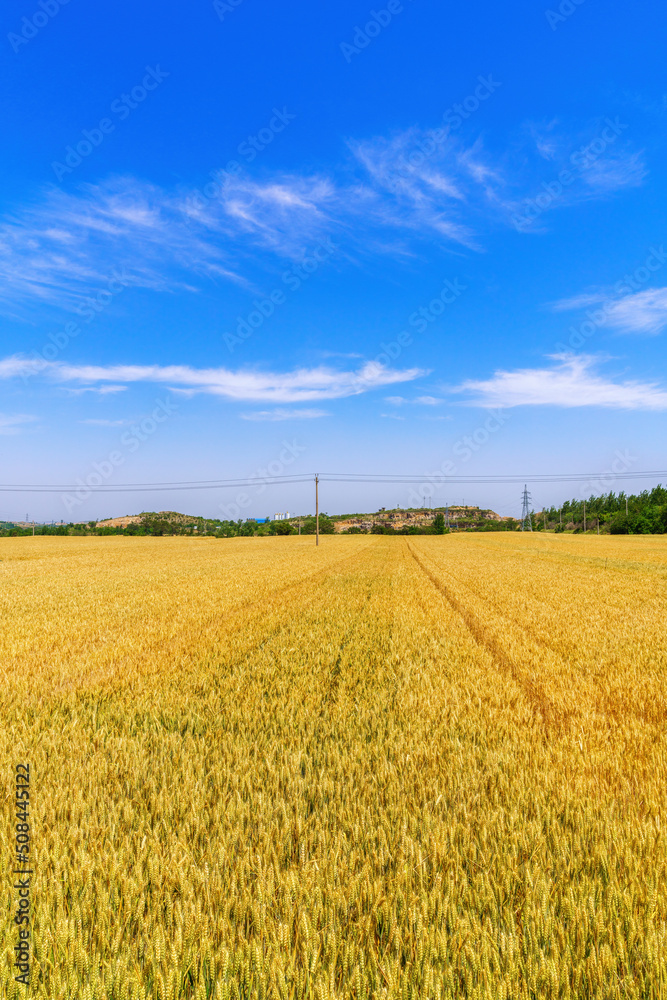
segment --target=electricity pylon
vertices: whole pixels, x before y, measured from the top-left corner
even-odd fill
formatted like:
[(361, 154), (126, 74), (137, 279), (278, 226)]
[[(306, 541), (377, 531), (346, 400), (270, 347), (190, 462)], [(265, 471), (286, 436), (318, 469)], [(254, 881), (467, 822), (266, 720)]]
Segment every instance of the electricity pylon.
[(522, 507), (521, 528), (522, 532), (526, 530), (533, 531), (532, 520), (530, 510), (530, 502), (532, 498), (525, 485), (522, 497)]

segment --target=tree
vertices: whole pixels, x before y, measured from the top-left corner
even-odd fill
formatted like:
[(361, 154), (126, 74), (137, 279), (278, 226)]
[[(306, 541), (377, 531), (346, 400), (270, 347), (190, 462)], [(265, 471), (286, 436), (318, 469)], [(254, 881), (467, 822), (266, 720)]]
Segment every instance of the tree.
[[(325, 514), (320, 514), (319, 523), (319, 528), (320, 534), (333, 534), (335, 529), (333, 520)], [(302, 534), (315, 534), (316, 530), (316, 518), (312, 516), (304, 519), (302, 526)]]
[(437, 513), (434, 519), (433, 524), (433, 529), (436, 534), (445, 534), (445, 519), (443, 513)]

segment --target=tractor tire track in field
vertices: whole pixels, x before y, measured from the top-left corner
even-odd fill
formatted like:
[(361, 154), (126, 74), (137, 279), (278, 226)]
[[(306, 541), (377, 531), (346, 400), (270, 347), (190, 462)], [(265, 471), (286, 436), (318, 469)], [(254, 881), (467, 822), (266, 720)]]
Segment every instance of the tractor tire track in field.
[[(482, 603), (486, 605), (515, 628), (524, 632), (531, 641), (562, 659), (562, 651), (557, 645), (538, 635), (528, 626), (509, 613), (505, 605), (501, 606), (497, 600), (484, 594), (477, 588), (450, 573), (451, 580), (460, 588), (467, 591)], [(542, 601), (543, 605), (548, 606), (547, 602)]]
[[(335, 570), (359, 556), (355, 553), (337, 561), (322, 569), (308, 575), (298, 582), (290, 584), (273, 592), (271, 597), (262, 602), (254, 602), (250, 605), (243, 605), (244, 610), (261, 604), (262, 611), (266, 610), (268, 601), (276, 602), (284, 597), (289, 591), (309, 584), (311, 588), (315, 585), (319, 585)], [(261, 651), (292, 626), (291, 620), (283, 620), (273, 631), (248, 647), (228, 665), (234, 667), (249, 660), (250, 656)], [(330, 676), (329, 688), (337, 686), (343, 650), (349, 643), (352, 632), (356, 627), (363, 611), (360, 611), (353, 624), (346, 632), (344, 638), (341, 642), (338, 655)], [(371, 598), (372, 582), (367, 595), (367, 603)], [(308, 600), (312, 601), (312, 588), (307, 593)], [(239, 608), (234, 611), (235, 615), (243, 609)]]
[[(328, 565), (282, 587), (278, 587), (267, 596), (257, 600), (241, 603), (234, 608), (210, 616), (206, 622), (197, 626), (196, 631), (199, 635), (205, 629), (210, 629), (215, 623), (226, 621), (242, 613), (247, 614), (255, 609), (261, 609), (264, 613), (270, 605), (277, 601), (283, 599), (290, 591), (302, 588), (306, 583), (312, 584), (317, 583), (318, 577), (326, 577), (332, 570), (358, 557), (355, 555), (344, 558)], [(155, 649), (167, 649), (181, 639), (193, 633), (192, 629), (183, 628), (175, 635), (156, 644)]]
[(342, 659), (345, 648), (349, 645), (354, 635), (358, 630), (360, 622), (366, 612), (371, 599), (373, 586), (375, 581), (371, 580), (369, 584), (364, 603), (359, 609), (353, 621), (340, 640), (337, 657), (330, 672), (327, 690), (322, 705), (321, 716), (330, 701), (335, 702), (340, 679)]
[[(335, 702), (340, 678), (342, 661), (344, 650), (351, 642), (370, 601), (375, 581), (370, 581), (364, 602), (356, 614), (352, 623), (348, 626), (339, 642), (338, 650), (325, 687), (325, 692), (318, 718), (323, 718), (326, 709), (331, 702)], [(279, 626), (266, 636), (250, 646), (241, 654), (227, 665), (234, 667), (242, 663), (249, 662), (251, 656), (262, 650), (282, 634), (292, 628), (293, 623), (291, 619), (282, 622)], [(307, 582), (312, 583), (313, 579), (324, 574), (329, 575), (330, 571), (358, 557), (356, 554), (335, 562), (325, 569), (310, 575), (300, 582), (303, 584)], [(290, 585), (275, 593), (275, 597), (281, 596), (294, 585)], [(308, 599), (312, 601), (312, 592), (308, 592)]]
[[(538, 635), (529, 627), (507, 612), (505, 606), (500, 606), (498, 601), (483, 594), (480, 589), (449, 573), (450, 579), (459, 587), (470, 594), (504, 620), (513, 628), (523, 632), (530, 642), (552, 654), (565, 664), (566, 658), (562, 642), (559, 646)], [(591, 689), (586, 697), (593, 700), (598, 714), (612, 720), (619, 717), (619, 707), (616, 696), (611, 696), (604, 685), (603, 678), (597, 675), (587, 678), (587, 682)], [(667, 710), (664, 699), (660, 704), (654, 701), (649, 707), (638, 705), (636, 699), (631, 697), (623, 703), (621, 711), (626, 718), (633, 714), (642, 725), (664, 723)], [(543, 692), (542, 697), (547, 700), (560, 720), (566, 722), (575, 714), (573, 711), (555, 707)], [(442, 593), (446, 589), (439, 581), (435, 583), (434, 574), (428, 573), (431, 579)], [(577, 648), (574, 644), (569, 652), (576, 655)], [(461, 603), (453, 598), (460, 614)], [(449, 592), (448, 600), (452, 603), (452, 596)], [(474, 618), (471, 611), (466, 613)], [(595, 695), (591, 692), (594, 687)]]
[[(481, 590), (451, 574), (450, 575), (451, 580), (459, 587), (466, 591), (504, 620), (513, 628), (523, 632), (530, 642), (554, 655), (563, 664), (565, 660), (563, 644), (557, 645), (541, 636), (537, 635), (535, 631), (507, 612), (506, 606), (500, 606), (498, 601), (483, 594)], [(608, 695), (603, 689), (599, 678), (589, 682), (594, 684), (597, 691), (597, 705), (600, 713), (609, 716), (614, 714), (613, 705)], [(557, 712), (561, 719), (567, 719), (572, 713), (561, 710)], [(574, 644), (569, 650), (569, 654), (576, 654), (576, 647)], [(641, 720), (646, 721), (643, 715)], [(547, 602), (540, 602), (546, 605)]]
[[(577, 647), (574, 643), (567, 649), (562, 639), (558, 645), (536, 634), (534, 630), (508, 613), (504, 606), (500, 606), (498, 601), (486, 596), (477, 588), (450, 574), (451, 579), (460, 587), (474, 596), (477, 600), (486, 605), (496, 614), (507, 621), (514, 628), (524, 632), (529, 640), (558, 658), (563, 664), (566, 660), (566, 654), (576, 655)], [(596, 706), (600, 714), (611, 718), (618, 714), (618, 707), (603, 686), (602, 679), (596, 676), (588, 679), (588, 683), (596, 689)], [(645, 725), (653, 715), (647, 716), (645, 711), (637, 712), (634, 702), (629, 705), (624, 705), (623, 711), (627, 714), (634, 714)], [(560, 716), (566, 718), (573, 713), (564, 713), (561, 709)]]
[[(195, 627), (185, 626), (168, 638), (157, 640), (144, 651), (144, 657), (161, 653), (167, 656), (195, 636), (200, 637), (205, 632), (242, 614), (247, 615), (255, 610), (264, 614), (282, 600), (292, 591), (297, 590), (305, 585), (316, 586), (334, 570), (358, 558), (358, 551), (354, 554), (335, 561), (321, 568), (306, 574), (301, 578), (276, 589), (261, 599), (242, 602), (231, 609), (213, 614)], [(280, 624), (273, 632), (263, 636), (240, 653), (229, 665), (237, 666), (249, 656), (275, 639), (288, 626), (286, 622)], [(98, 681), (96, 687), (103, 688), (105, 684), (117, 685), (116, 671), (131, 662), (132, 654), (128, 654), (112, 663), (114, 675)], [(163, 662), (158, 669), (165, 679), (181, 670), (180, 663), (175, 663), (169, 668)], [(57, 696), (65, 690), (70, 691), (73, 684), (55, 685), (52, 693)], [(111, 672), (109, 668), (105, 672), (106, 676)]]
[(516, 662), (498, 640), (490, 628), (484, 625), (470, 609), (464, 606), (431, 570), (408, 542), (408, 550), (419, 567), (450, 606), (462, 620), (475, 641), (489, 653), (496, 665), (510, 674), (527, 696), (531, 704), (538, 711), (547, 730), (551, 728), (553, 724), (562, 720), (563, 712), (556, 707), (541, 688)]

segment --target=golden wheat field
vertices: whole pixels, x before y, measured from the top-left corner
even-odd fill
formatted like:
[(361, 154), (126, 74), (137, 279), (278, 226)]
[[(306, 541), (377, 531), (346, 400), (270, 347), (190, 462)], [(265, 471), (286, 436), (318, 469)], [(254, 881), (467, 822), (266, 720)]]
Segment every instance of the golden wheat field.
[(3, 815), (0, 837), (4, 913), (0, 994), (9, 1000), (29, 994), (14, 981), (16, 892), (13, 887), (14, 769), (22, 761), (31, 765), (32, 961), (30, 996), (60, 1000), (96, 1000), (414, 998), (667, 998), (666, 761), (667, 538), (497, 534), (419, 537), (337, 536), (314, 539), (10, 538), (0, 542)]

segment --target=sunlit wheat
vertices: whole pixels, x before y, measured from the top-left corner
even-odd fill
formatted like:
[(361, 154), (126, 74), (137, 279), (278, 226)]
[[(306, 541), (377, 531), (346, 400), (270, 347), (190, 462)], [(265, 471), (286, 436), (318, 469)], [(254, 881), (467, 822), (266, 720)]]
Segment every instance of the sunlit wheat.
[[(665, 873), (667, 539), (644, 537), (588, 537), (502, 534), (405, 537), (359, 536), (298, 539), (72, 538), (3, 539), (0, 547), (2, 712), (1, 761), (8, 790), (16, 762), (29, 760), (34, 770), (31, 823), (35, 859), (33, 996), (55, 1000), (247, 1000), (299, 1000), (587, 998), (659, 998), (667, 995), (667, 893)], [(6, 793), (0, 835), (3, 902), (0, 994), (9, 1000), (26, 995), (13, 981), (12, 800)]]

